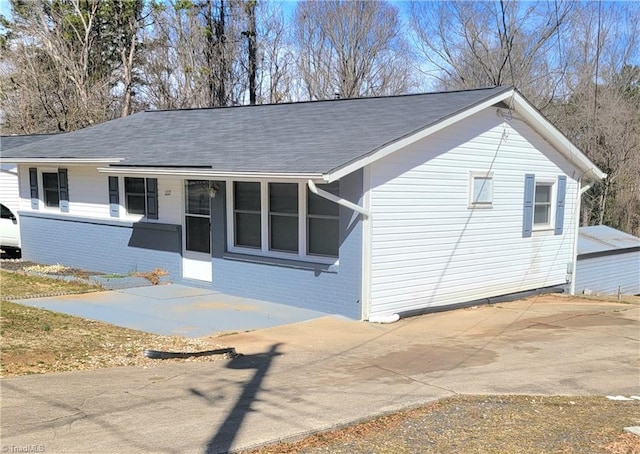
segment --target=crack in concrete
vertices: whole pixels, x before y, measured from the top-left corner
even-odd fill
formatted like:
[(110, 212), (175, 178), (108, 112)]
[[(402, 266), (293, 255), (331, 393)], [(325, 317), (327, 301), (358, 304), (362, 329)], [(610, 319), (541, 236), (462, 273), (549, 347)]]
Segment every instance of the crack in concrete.
[(376, 364), (369, 367), (375, 367), (384, 371), (404, 378), (416, 383), (420, 384), (424, 386), (432, 387), (446, 391), (451, 393), (455, 395), (459, 395), (456, 391), (448, 388), (436, 385), (419, 380), (412, 377), (390, 369), (388, 369)]
[[(41, 424), (47, 424), (54, 423), (57, 421), (72, 418), (76, 418), (69, 423), (72, 424), (79, 420), (87, 418), (88, 416), (85, 412), (77, 408), (76, 407), (77, 412), (70, 415), (66, 415), (43, 421), (42, 422)], [(81, 415), (81, 417), (77, 418), (74, 417)]]

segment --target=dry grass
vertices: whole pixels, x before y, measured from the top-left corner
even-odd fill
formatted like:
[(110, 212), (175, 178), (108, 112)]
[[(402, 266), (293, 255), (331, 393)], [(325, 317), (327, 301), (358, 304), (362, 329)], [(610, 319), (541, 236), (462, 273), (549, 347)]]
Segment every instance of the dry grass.
[(76, 280), (67, 281), (35, 276), (30, 276), (20, 273), (13, 273), (4, 271), (0, 271), (0, 291), (3, 298), (19, 298), (45, 294), (66, 293), (86, 293), (102, 290), (98, 287)]
[[(6, 376), (65, 371), (86, 370), (117, 366), (136, 366), (149, 367), (167, 362), (202, 361), (215, 361), (222, 356), (208, 356), (186, 359), (154, 360), (143, 357), (144, 349), (191, 352), (217, 349), (223, 346), (208, 338), (192, 339), (175, 336), (161, 336), (119, 327), (106, 323), (81, 318), (10, 302), (2, 301), (0, 308), (0, 339), (2, 347), (0, 351), (0, 376)], [(23, 297), (60, 292), (71, 292), (94, 291), (98, 288), (75, 282), (68, 282), (0, 271), (3, 297)]]
[(314, 435), (294, 443), (282, 443), (251, 451), (256, 454), (319, 453), (517, 453), (585, 453), (640, 454), (640, 437), (622, 432), (623, 427), (640, 424), (640, 401), (612, 401), (602, 397), (480, 396), (459, 396), (454, 398), (446, 399), (412, 410), (387, 415), (348, 427)]

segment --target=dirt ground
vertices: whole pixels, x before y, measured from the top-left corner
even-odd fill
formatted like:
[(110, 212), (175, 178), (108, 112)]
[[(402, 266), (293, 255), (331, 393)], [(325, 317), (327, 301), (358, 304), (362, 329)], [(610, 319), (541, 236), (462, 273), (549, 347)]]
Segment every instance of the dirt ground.
[(640, 437), (622, 431), (623, 427), (640, 424), (640, 400), (615, 401), (600, 397), (483, 396), (457, 396), (414, 409), (396, 413), (330, 432), (317, 434), (293, 443), (281, 443), (250, 452), (254, 454), (275, 454), (298, 453), (320, 454), (397, 453), (476, 453), (480, 454), (519, 453), (587, 453), (640, 454)]
[[(219, 340), (212, 338), (193, 339), (177, 336), (162, 336), (120, 327), (106, 323), (81, 318), (2, 300), (0, 307), (0, 377), (80, 370), (90, 370), (107, 367), (125, 366), (153, 367), (168, 362), (201, 361), (215, 361), (225, 358), (219, 355), (160, 360), (146, 358), (143, 353), (145, 349), (178, 352), (199, 352), (223, 348)], [(95, 291), (100, 289), (82, 283), (65, 281), (0, 271), (0, 281), (3, 298), (22, 297), (45, 294)]]

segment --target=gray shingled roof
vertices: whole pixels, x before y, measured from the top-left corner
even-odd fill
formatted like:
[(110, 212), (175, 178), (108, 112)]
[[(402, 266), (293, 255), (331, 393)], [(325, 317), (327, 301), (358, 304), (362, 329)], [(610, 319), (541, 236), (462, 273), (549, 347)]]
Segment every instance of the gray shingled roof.
[(506, 86), (486, 89), (373, 98), (349, 99), (297, 103), (167, 111), (147, 111), (47, 139), (3, 152), (4, 157), (30, 158), (125, 158), (120, 164), (130, 166), (162, 166), (169, 167), (202, 166), (221, 172), (327, 173), (387, 145), (509, 90)]
[(27, 135), (12, 135), (0, 136), (0, 149), (3, 153), (8, 150), (21, 146), (29, 144), (55, 136), (57, 134), (31, 134)]

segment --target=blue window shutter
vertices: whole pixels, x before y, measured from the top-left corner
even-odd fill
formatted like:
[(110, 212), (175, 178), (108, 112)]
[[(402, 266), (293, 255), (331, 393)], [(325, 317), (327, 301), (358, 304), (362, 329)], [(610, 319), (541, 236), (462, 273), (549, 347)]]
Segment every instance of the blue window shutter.
[(525, 177), (524, 198), (523, 213), (523, 237), (531, 237), (532, 233), (533, 225), (534, 199), (535, 191), (535, 174), (526, 174)]
[(559, 235), (563, 233), (564, 215), (565, 210), (566, 188), (566, 175), (558, 176), (556, 209), (555, 218), (555, 225), (554, 234)]
[(158, 219), (158, 205), (157, 182), (157, 178), (146, 178), (146, 192), (147, 202), (146, 211), (146, 215), (148, 219)]
[(38, 209), (39, 205), (38, 181), (37, 174), (37, 168), (29, 168), (30, 195), (32, 209)]
[(108, 179), (109, 196), (110, 212), (111, 217), (119, 217), (119, 182), (117, 176), (109, 176)]
[(69, 199), (68, 174), (67, 169), (62, 168), (58, 169), (59, 191), (59, 198), (60, 210), (63, 212), (69, 212), (69, 205), (68, 207)]

